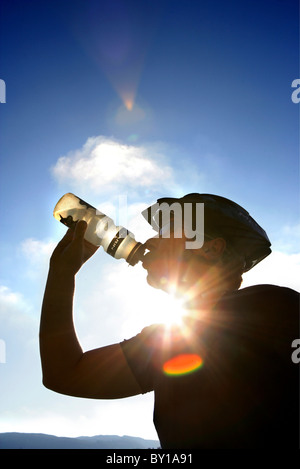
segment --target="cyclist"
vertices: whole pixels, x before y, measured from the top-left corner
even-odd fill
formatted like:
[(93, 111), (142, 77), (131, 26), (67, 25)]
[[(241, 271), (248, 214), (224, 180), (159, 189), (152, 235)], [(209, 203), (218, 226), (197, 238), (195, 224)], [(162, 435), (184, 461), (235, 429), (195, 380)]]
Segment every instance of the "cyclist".
[[(154, 422), (162, 448), (192, 449), (298, 447), (299, 441), (299, 370), (291, 359), (291, 344), (299, 334), (299, 294), (292, 289), (271, 285), (258, 285), (240, 289), (243, 274), (271, 253), (270, 242), (265, 232), (243, 208), (226, 198), (209, 194), (189, 194), (179, 199), (169, 198), (162, 199), (142, 213), (158, 234), (146, 242), (147, 253), (143, 260), (143, 266), (147, 271), (147, 282), (153, 287), (176, 293), (185, 300), (186, 316), (182, 325), (168, 328), (161, 324), (146, 327), (136, 336), (105, 347), (83, 352), (74, 329), (73, 316), (73, 299), (76, 274), (83, 264), (98, 249), (84, 240), (86, 222), (78, 222), (74, 230), (69, 230), (53, 252), (44, 297), (40, 329), (40, 345), (44, 385), (55, 391), (74, 396), (101, 399), (115, 399), (155, 391)], [(197, 217), (199, 204), (204, 204), (204, 229), (201, 247), (187, 243), (185, 221), (192, 222), (189, 233), (201, 239)], [(181, 207), (182, 225), (173, 215)]]

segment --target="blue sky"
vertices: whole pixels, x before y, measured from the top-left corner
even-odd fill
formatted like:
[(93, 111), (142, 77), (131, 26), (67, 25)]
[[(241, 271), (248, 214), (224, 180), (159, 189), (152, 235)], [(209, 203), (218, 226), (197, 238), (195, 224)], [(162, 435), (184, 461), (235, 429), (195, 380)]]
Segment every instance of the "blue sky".
[[(1, 160), (0, 193), (4, 215), (1, 225), (0, 317), (1, 379), (0, 431), (26, 431), (68, 435), (91, 434), (125, 434), (156, 438), (152, 422), (153, 395), (115, 401), (92, 401), (61, 396), (42, 388), (38, 349), (38, 329), (40, 309), (50, 253), (65, 231), (51, 216), (55, 203), (66, 192), (74, 192), (108, 214), (118, 216), (119, 201), (127, 199), (129, 227), (141, 241), (152, 235), (140, 214), (141, 210), (161, 196), (177, 196), (192, 192), (210, 192), (228, 197), (245, 207), (269, 234), (273, 247), (272, 255), (245, 277), (245, 285), (264, 282), (285, 285), (299, 290), (299, 149), (299, 105), (291, 101), (293, 79), (299, 78), (298, 2), (294, 0), (227, 1), (157, 0), (65, 1), (3, 1), (0, 8), (0, 78), (6, 82), (6, 103), (0, 103)], [(158, 318), (157, 304), (164, 301), (158, 292), (145, 287), (145, 272), (138, 266), (132, 269), (99, 251), (78, 276), (75, 303), (76, 327), (84, 348), (96, 347), (127, 338)], [(143, 290), (142, 299), (134, 293)]]

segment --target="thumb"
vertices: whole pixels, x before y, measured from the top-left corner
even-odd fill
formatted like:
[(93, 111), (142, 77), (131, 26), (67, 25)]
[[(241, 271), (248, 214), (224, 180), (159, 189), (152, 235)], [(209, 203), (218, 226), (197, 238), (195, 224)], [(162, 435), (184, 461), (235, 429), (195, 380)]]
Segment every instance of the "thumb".
[(87, 228), (87, 224), (86, 221), (82, 220), (79, 220), (76, 225), (75, 228), (74, 235), (74, 239), (78, 240), (82, 240), (83, 239)]

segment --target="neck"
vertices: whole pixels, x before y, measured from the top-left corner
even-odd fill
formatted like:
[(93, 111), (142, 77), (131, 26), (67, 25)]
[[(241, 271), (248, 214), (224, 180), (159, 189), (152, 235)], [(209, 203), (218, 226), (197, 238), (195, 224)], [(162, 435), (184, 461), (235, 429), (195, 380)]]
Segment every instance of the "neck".
[(220, 299), (229, 289), (226, 281), (220, 281), (220, 275), (219, 277), (209, 278), (204, 279), (203, 277), (197, 279), (196, 282), (183, 284), (179, 290), (179, 295), (185, 297), (187, 300), (187, 304), (191, 302), (192, 304), (200, 307), (205, 304), (209, 307), (210, 306), (214, 306)]
[(185, 302), (187, 309), (193, 308), (194, 309), (203, 310), (204, 309), (208, 311), (212, 309), (219, 301), (224, 295), (227, 291), (226, 289), (221, 289), (223, 290), (218, 290), (206, 292), (195, 297), (189, 300), (188, 299), (186, 303)]
[(194, 290), (195, 294), (191, 294), (191, 291), (185, 294), (186, 301), (184, 303), (184, 307), (186, 311), (186, 318), (193, 320), (202, 320), (207, 321), (211, 316), (213, 309), (223, 296), (227, 293), (228, 289), (223, 285), (219, 285), (215, 288), (211, 288), (204, 291), (199, 289), (196, 291)]

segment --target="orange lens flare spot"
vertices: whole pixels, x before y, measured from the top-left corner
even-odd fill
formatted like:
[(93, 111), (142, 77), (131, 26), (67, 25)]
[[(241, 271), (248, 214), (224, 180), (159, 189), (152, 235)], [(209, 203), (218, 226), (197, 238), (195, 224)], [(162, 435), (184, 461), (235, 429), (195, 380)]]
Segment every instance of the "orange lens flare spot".
[(129, 99), (126, 99), (124, 100), (124, 104), (127, 110), (130, 111), (133, 109), (134, 102), (132, 101), (134, 100), (127, 98)]
[(191, 373), (202, 366), (203, 362), (202, 358), (196, 354), (181, 354), (172, 358), (163, 364), (163, 369), (164, 373), (168, 375), (177, 376), (185, 374)]

